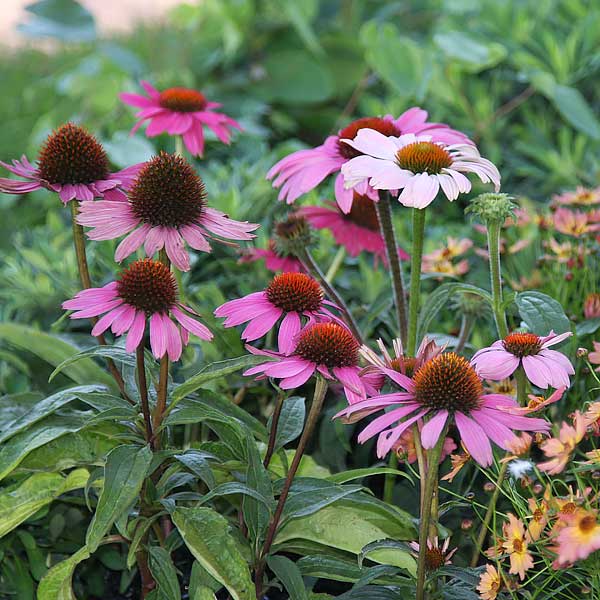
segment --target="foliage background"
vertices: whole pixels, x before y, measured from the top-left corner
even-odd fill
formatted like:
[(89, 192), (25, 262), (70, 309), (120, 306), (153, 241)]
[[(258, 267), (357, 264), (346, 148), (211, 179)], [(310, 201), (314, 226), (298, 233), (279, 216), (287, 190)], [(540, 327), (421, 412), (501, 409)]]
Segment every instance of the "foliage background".
[[(243, 123), (244, 131), (230, 147), (209, 143), (205, 159), (197, 165), (208, 187), (211, 204), (239, 219), (263, 223), (256, 245), (265, 245), (273, 220), (287, 213), (264, 177), (269, 167), (280, 157), (299, 147), (316, 145), (352, 119), (365, 115), (399, 113), (416, 103), (428, 110), (432, 119), (446, 122), (470, 135), (502, 172), (504, 191), (520, 196), (523, 202), (545, 204), (552, 194), (580, 185), (598, 185), (600, 139), (598, 70), (600, 66), (600, 6), (593, 0), (418, 0), (397, 2), (373, 0), (205, 0), (178, 5), (161, 25), (140, 27), (126, 36), (99, 40), (91, 14), (70, 0), (43, 0), (32, 5), (33, 18), (22, 28), (36, 40), (51, 39), (50, 49), (38, 45), (0, 53), (1, 160), (8, 161), (25, 153), (32, 159), (50, 130), (70, 119), (81, 123), (99, 135), (116, 168), (144, 160), (161, 148), (173, 150), (166, 136), (149, 142), (142, 133), (129, 137), (134, 114), (117, 99), (119, 91), (138, 89), (139, 79), (149, 79), (158, 87), (189, 86), (224, 104), (224, 111)], [(16, 322), (47, 330), (84, 349), (90, 342), (86, 324), (74, 325), (65, 320), (59, 304), (78, 290), (68, 213), (50, 193), (38, 192), (25, 197), (0, 196), (0, 394), (24, 393), (23, 408), (65, 384), (61, 376), (49, 384), (50, 365), (36, 355), (45, 352), (40, 338), (17, 346), (6, 325)], [(255, 291), (270, 277), (261, 263), (239, 265), (234, 251), (217, 247), (212, 255), (196, 256), (193, 270), (185, 276), (186, 293), (217, 334), (213, 344), (188, 349), (176, 378), (181, 381), (205, 362), (243, 354), (237, 331), (224, 330), (211, 319), (212, 310), (223, 301)], [(372, 260), (348, 259), (336, 282), (352, 303), (364, 331), (389, 337), (390, 300), (386, 272), (372, 269)], [(314, 458), (333, 470), (368, 464), (368, 447), (348, 455), (348, 431), (324, 418)], [(471, 224), (462, 217), (463, 199), (433, 218), (428, 229), (428, 249), (441, 245), (448, 235), (476, 237)], [(270, 399), (262, 388), (232, 377), (227, 394), (244, 399), (244, 408), (263, 419)], [(78, 520), (78, 511), (60, 504), (48, 518), (50, 532), (68, 553), (79, 546), (64, 527)], [(108, 242), (89, 246), (94, 281), (98, 285), (112, 277), (114, 245)], [(514, 281), (535, 267), (535, 247), (508, 266)], [(330, 237), (322, 235), (316, 254), (327, 267), (336, 250)], [(449, 310), (438, 322), (439, 333), (451, 334), (459, 325)], [(487, 287), (484, 263), (475, 264), (469, 280)], [(99, 554), (106, 569), (118, 569), (124, 557)], [(92, 563), (87, 574), (90, 589), (104, 590)], [(401, 241), (410, 229), (399, 212), (396, 219)], [(552, 281), (539, 283), (541, 288), (560, 296), (561, 286)], [(12, 540), (24, 553), (31, 540)], [(308, 204), (324, 199), (314, 192), (305, 199)], [(30, 565), (43, 560), (27, 553)], [(404, 503), (415, 506), (409, 494)]]

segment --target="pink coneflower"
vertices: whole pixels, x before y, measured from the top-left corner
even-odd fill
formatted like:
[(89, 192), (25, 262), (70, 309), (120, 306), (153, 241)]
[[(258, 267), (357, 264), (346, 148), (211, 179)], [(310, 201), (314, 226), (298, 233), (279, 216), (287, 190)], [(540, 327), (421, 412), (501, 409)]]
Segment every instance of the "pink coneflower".
[(434, 448), (448, 421), (456, 425), (461, 436), (464, 447), (475, 460), (484, 466), (489, 466), (493, 458), (490, 439), (505, 450), (515, 436), (511, 429), (530, 431), (547, 431), (549, 427), (544, 420), (510, 414), (504, 409), (518, 405), (513, 398), (497, 394), (484, 394), (482, 382), (472, 365), (465, 358), (450, 352), (438, 355), (421, 366), (411, 378), (393, 371), (386, 372), (405, 392), (391, 393), (373, 397), (350, 406), (336, 415), (347, 417), (358, 411), (363, 416), (379, 409), (391, 409), (373, 421), (359, 434), (358, 441), (363, 443), (378, 434), (377, 454), (381, 459), (388, 453), (405, 430), (414, 423), (428, 416), (421, 433), (421, 440), (424, 448)]
[(226, 144), (230, 143), (232, 128), (241, 129), (240, 125), (227, 115), (213, 111), (222, 104), (208, 101), (202, 93), (191, 89), (180, 87), (169, 88), (161, 92), (157, 91), (148, 81), (140, 81), (148, 96), (130, 93), (120, 93), (120, 98), (124, 103), (143, 109), (135, 114), (139, 120), (132, 130), (133, 134), (144, 122), (150, 121), (145, 133), (150, 138), (166, 132), (170, 135), (181, 135), (187, 149), (193, 156), (202, 156), (204, 149), (204, 125), (214, 132), (220, 141)]
[(277, 250), (275, 240), (268, 240), (267, 248), (249, 248), (244, 250), (240, 259), (239, 263), (253, 262), (264, 259), (266, 268), (273, 272), (302, 272), (305, 270), (301, 262), (294, 255), (287, 255)]
[(496, 167), (489, 160), (482, 158), (475, 146), (464, 142), (450, 145), (437, 141), (430, 135), (405, 134), (398, 137), (384, 135), (373, 129), (366, 128), (359, 131), (354, 139), (345, 139), (340, 140), (363, 154), (346, 162), (341, 168), (346, 188), (352, 188), (367, 181), (375, 189), (398, 190), (403, 189), (398, 199), (403, 205), (423, 209), (435, 199), (440, 188), (450, 201), (455, 200), (459, 194), (469, 192), (472, 184), (462, 173), (475, 173), (484, 183), (492, 182), (497, 192), (500, 187), (500, 175)]
[(108, 156), (100, 143), (85, 129), (72, 123), (66, 123), (48, 136), (39, 153), (36, 167), (23, 155), (20, 161), (16, 160), (10, 165), (0, 161), (1, 165), (14, 174), (27, 179), (28, 181), (0, 178), (0, 192), (11, 194), (24, 194), (43, 188), (58, 193), (61, 200), (65, 204), (72, 200), (87, 201), (100, 198), (112, 201), (121, 201), (127, 198), (124, 192), (143, 165), (138, 164), (114, 173), (110, 172)]
[(553, 331), (547, 336), (541, 337), (531, 333), (513, 333), (500, 340), (494, 342), (491, 346), (478, 351), (473, 357), (472, 361), (480, 375), (486, 379), (497, 380), (509, 377), (518, 367), (522, 365), (528, 379), (539, 388), (545, 389), (549, 386), (556, 388), (569, 387), (570, 383), (569, 376), (575, 373), (573, 367), (566, 355), (548, 348), (571, 336), (573, 332), (566, 332), (557, 336)]
[[(315, 206), (307, 206), (299, 209), (298, 214), (303, 215), (314, 229), (329, 229), (332, 233), (336, 242), (345, 248), (350, 256), (356, 257), (363, 251), (374, 253), (376, 259), (380, 259), (387, 265), (387, 260), (385, 243), (381, 235), (378, 217), (374, 202), (369, 196), (354, 192), (353, 200), (349, 213), (344, 213), (335, 203), (329, 202), (325, 207)], [(399, 258), (406, 261), (409, 257), (405, 251), (399, 248)]]
[(233, 220), (220, 211), (207, 206), (205, 188), (201, 179), (185, 159), (179, 155), (162, 152), (146, 163), (128, 191), (128, 202), (101, 201), (81, 203), (78, 223), (93, 228), (87, 235), (92, 240), (109, 240), (128, 234), (115, 250), (115, 261), (120, 262), (143, 245), (146, 255), (151, 256), (164, 247), (169, 258), (178, 269), (186, 272), (190, 267), (189, 256), (184, 247), (184, 242), (196, 250), (210, 252), (211, 248), (206, 238), (215, 235), (226, 239), (249, 240), (255, 237), (250, 233), (260, 225)]
[[(417, 107), (408, 110), (395, 120), (389, 115), (382, 118), (373, 118), (367, 117), (356, 120), (333, 136), (329, 136), (322, 145), (315, 148), (295, 152), (275, 164), (268, 173), (266, 178), (273, 179), (273, 186), (281, 189), (278, 198), (291, 204), (299, 197), (315, 188), (330, 174), (339, 172), (343, 164), (354, 157), (358, 156), (362, 153), (340, 141), (346, 138), (354, 138), (357, 132), (365, 127), (378, 131), (384, 136), (396, 136), (408, 133), (426, 133), (435, 141), (451, 144), (457, 143), (466, 144), (471, 143), (467, 136), (441, 123), (427, 123), (427, 112)], [(342, 212), (348, 213), (353, 203), (353, 193), (344, 187), (343, 177), (339, 173), (335, 182), (335, 198)], [(378, 195), (365, 181), (355, 189), (361, 194), (366, 195), (377, 201)]]
[(293, 389), (301, 386), (317, 372), (327, 379), (335, 379), (342, 384), (346, 397), (351, 404), (365, 398), (366, 391), (365, 384), (359, 374), (358, 355), (359, 343), (345, 327), (333, 322), (311, 324), (304, 328), (294, 341), (293, 351), (288, 355), (256, 349), (251, 346), (246, 346), (251, 353), (276, 359), (251, 368), (243, 374), (247, 376), (259, 374), (259, 378), (271, 377), (282, 380), (279, 385), (283, 389)]
[(286, 355), (291, 353), (295, 346), (295, 340), (303, 326), (302, 316), (310, 323), (322, 321), (330, 321), (336, 317), (325, 307), (327, 303), (322, 289), (318, 282), (306, 274), (293, 272), (276, 275), (265, 290), (253, 293), (241, 298), (227, 302), (216, 309), (213, 313), (218, 317), (226, 317), (224, 327), (233, 327), (244, 323), (248, 323), (241, 336), (244, 341), (253, 341), (260, 338), (273, 328), (279, 319), (283, 317), (279, 328), (278, 339), (279, 352)]
[(120, 336), (128, 332), (125, 347), (128, 352), (134, 352), (143, 338), (147, 322), (149, 318), (150, 342), (154, 356), (159, 359), (167, 353), (170, 360), (175, 361), (181, 357), (182, 346), (187, 344), (190, 332), (205, 340), (210, 340), (213, 336), (206, 326), (195, 320), (191, 315), (197, 316), (192, 310), (179, 302), (177, 284), (173, 275), (163, 263), (149, 259), (143, 259), (134, 262), (120, 274), (119, 279), (108, 284), (101, 288), (91, 288), (80, 291), (74, 298), (63, 303), (63, 308), (77, 311), (70, 315), (72, 319), (87, 318), (103, 315), (97, 322), (92, 331), (92, 336), (100, 335), (110, 327), (115, 335)]

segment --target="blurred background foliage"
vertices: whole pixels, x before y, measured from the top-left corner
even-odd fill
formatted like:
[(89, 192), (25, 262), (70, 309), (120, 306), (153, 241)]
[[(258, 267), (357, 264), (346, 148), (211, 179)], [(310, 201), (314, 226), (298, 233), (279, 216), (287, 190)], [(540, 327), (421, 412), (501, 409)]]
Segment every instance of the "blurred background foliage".
[[(600, 5), (593, 0), (399, 0), (204, 0), (177, 5), (160, 24), (141, 25), (128, 34), (99, 38), (92, 14), (73, 0), (41, 0), (29, 6), (30, 18), (19, 28), (35, 42), (16, 50), (4, 50), (0, 57), (0, 118), (4, 126), (0, 142), (0, 159), (6, 161), (26, 153), (32, 160), (50, 130), (70, 119), (82, 123), (101, 138), (116, 169), (146, 159), (159, 149), (173, 149), (167, 136), (147, 140), (142, 132), (129, 136), (134, 113), (117, 99), (120, 90), (137, 91), (140, 78), (152, 81), (157, 87), (186, 86), (201, 90), (242, 123), (244, 130), (229, 147), (209, 143), (205, 159), (197, 163), (213, 205), (239, 218), (263, 223), (256, 245), (265, 245), (273, 221), (287, 212), (264, 177), (269, 167), (282, 156), (304, 145), (315, 145), (356, 117), (389, 113), (395, 115), (416, 104), (428, 109), (431, 119), (443, 121), (469, 134), (502, 172), (503, 190), (533, 202), (546, 202), (552, 194), (579, 184), (598, 185), (600, 139), (598, 71), (600, 67)], [(1, 320), (15, 320), (64, 331), (60, 301), (78, 289), (68, 226), (69, 215), (54, 196), (42, 190), (25, 197), (0, 196), (0, 245), (5, 256), (0, 267)], [(193, 270), (185, 276), (189, 295), (209, 319), (213, 308), (224, 299), (252, 292), (269, 278), (262, 263), (238, 265), (235, 251), (216, 247), (214, 255), (197, 256)], [(371, 268), (371, 258), (348, 259), (336, 282), (375, 329), (379, 321), (368, 308), (374, 301), (384, 320), (389, 297), (386, 272)], [(428, 245), (439, 245), (450, 235), (472, 237), (479, 246), (485, 240), (462, 215), (465, 201), (444, 206), (444, 215), (431, 218)], [(90, 246), (96, 283), (108, 280), (113, 270), (111, 241)], [(220, 332), (216, 344), (203, 347), (212, 360), (243, 351), (235, 331)], [(511, 269), (515, 279), (535, 268), (536, 255), (523, 252)], [(336, 249), (329, 235), (322, 235), (316, 253), (327, 267)], [(1, 376), (0, 385), (20, 392), (24, 379)], [(406, 213), (397, 212), (400, 240), (407, 237)], [(483, 261), (470, 277), (486, 285)], [(328, 192), (326, 188), (305, 198), (310, 203), (321, 201)], [(8, 368), (10, 374), (19, 366), (13, 361)]]

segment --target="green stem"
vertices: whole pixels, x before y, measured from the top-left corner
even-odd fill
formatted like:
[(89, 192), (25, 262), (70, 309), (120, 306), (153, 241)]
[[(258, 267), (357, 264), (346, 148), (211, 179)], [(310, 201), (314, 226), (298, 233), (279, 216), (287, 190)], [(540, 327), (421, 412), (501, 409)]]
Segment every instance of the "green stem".
[(488, 221), (487, 227), (488, 248), (490, 271), (494, 318), (499, 336), (504, 339), (508, 334), (508, 326), (505, 312), (502, 306), (503, 301), (501, 268), (500, 253), (500, 233), (501, 223), (497, 221)]
[(517, 385), (517, 399), (520, 406), (527, 406), (527, 378), (524, 370), (522, 366), (519, 366), (515, 373), (515, 377)]
[(388, 191), (379, 191), (379, 200), (376, 204), (377, 213), (381, 234), (384, 240), (386, 248), (386, 254), (389, 266), (392, 285), (394, 293), (394, 299), (397, 315), (400, 336), (403, 346), (406, 346), (407, 336), (407, 321), (406, 298), (404, 288), (403, 275), (398, 254), (398, 247), (396, 241), (391, 209), (391, 197)]
[(346, 253), (344, 246), (340, 246), (324, 278), (330, 283), (332, 282), (336, 275), (340, 267), (343, 263)]
[(312, 404), (305, 425), (279, 497), (276, 509), (268, 529), (255, 572), (255, 587), (257, 600), (261, 600), (266, 590), (262, 590), (265, 562), (275, 538), (277, 530), (294, 477), (298, 469), (307, 444), (311, 437), (320, 415), (327, 390), (328, 384), (324, 378), (317, 376)]
[(417, 564), (417, 575), (416, 600), (425, 600), (426, 561), (427, 542), (430, 535), (430, 520), (432, 513), (432, 507), (436, 502), (435, 497), (438, 481), (439, 462), (446, 434), (447, 425), (442, 432), (435, 446), (427, 452), (427, 464), (428, 468), (426, 474), (419, 528), (419, 552)]
[[(393, 500), (393, 494), (394, 486), (396, 478), (393, 473), (389, 473), (385, 475), (383, 495), (383, 500), (386, 502), (391, 504)], [(395, 451), (392, 451), (389, 458), (388, 463), (388, 467), (393, 469), (397, 469), (398, 465), (398, 458)]]
[(136, 355), (138, 382), (142, 411), (145, 425), (145, 438), (148, 443), (151, 443), (153, 439), (151, 419), (151, 415), (149, 406), (147, 382), (145, 368), (145, 352), (144, 343), (142, 339), (136, 350)]
[(508, 461), (502, 463), (495, 485), (495, 488), (487, 508), (485, 516), (478, 536), (476, 542), (470, 565), (472, 567), (477, 566), (479, 556), (487, 535), (488, 531), (495, 509), (501, 490), (502, 484), (504, 480), (508, 466)]
[(472, 315), (463, 315), (462, 318), (460, 331), (458, 337), (457, 343), (453, 351), (456, 353), (460, 353), (464, 348), (470, 336), (474, 322), (474, 319)]
[[(87, 289), (92, 287), (91, 279), (87, 260), (85, 239), (83, 227), (77, 222), (78, 210), (78, 203), (75, 199), (69, 203), (71, 210), (73, 239), (80, 280), (83, 289)], [(128, 396), (125, 389), (125, 384), (122, 376), (112, 359), (106, 358), (107, 366), (117, 385), (123, 398), (132, 404), (136, 404)], [(106, 345), (106, 339), (102, 333), (95, 337), (100, 345)], [(92, 326), (97, 323), (98, 318), (91, 318)]]
[(413, 208), (413, 240), (411, 262), (410, 287), (409, 296), (409, 315), (407, 352), (409, 356), (414, 356), (417, 348), (417, 327), (420, 299), (420, 292), (421, 272), (426, 216), (426, 209), (421, 209)]
[(182, 136), (178, 135), (175, 138), (175, 153), (180, 155), (180, 156), (184, 157), (184, 145)]
[(343, 313), (345, 321), (358, 342), (362, 344), (362, 334), (348, 307), (341, 296), (332, 284), (327, 279), (314, 259), (307, 247), (303, 252), (297, 256), (304, 266), (321, 284), (330, 298)]

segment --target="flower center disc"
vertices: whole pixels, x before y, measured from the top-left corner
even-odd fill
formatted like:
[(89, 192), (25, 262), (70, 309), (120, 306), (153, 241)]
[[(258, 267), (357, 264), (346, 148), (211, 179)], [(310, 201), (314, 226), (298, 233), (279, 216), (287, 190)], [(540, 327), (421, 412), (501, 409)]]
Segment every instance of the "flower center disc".
[(414, 376), (416, 400), (425, 407), (440, 410), (456, 411), (468, 414), (479, 407), (483, 388), (481, 380), (469, 362), (465, 358), (451, 352), (441, 354), (422, 365)]
[(201, 111), (206, 107), (207, 101), (205, 97), (202, 93), (191, 89), (180, 87), (169, 88), (160, 93), (159, 102), (161, 107), (177, 112), (192, 112)]
[(109, 174), (109, 163), (108, 158), (101, 144), (89, 133), (83, 128), (72, 123), (68, 123), (61, 126), (48, 137), (41, 149), (38, 158), (38, 170), (40, 178), (52, 184), (89, 184), (96, 181), (105, 180)]
[(425, 553), (426, 570), (431, 572), (436, 570), (444, 566), (446, 561), (445, 556), (441, 549), (437, 547), (428, 547)]
[(413, 376), (417, 361), (416, 358), (410, 357), (403, 355), (404, 356), (392, 359), (390, 366), (393, 370), (401, 373), (409, 377)]
[(541, 343), (540, 339), (537, 335), (530, 333), (513, 333), (505, 337), (502, 343), (505, 350), (520, 358), (527, 356), (535, 355), (539, 353), (541, 349)]
[(354, 366), (358, 364), (358, 354), (359, 344), (348, 330), (335, 323), (319, 323), (310, 326), (302, 331), (295, 353), (305, 359), (320, 365), (324, 365), (329, 368)]
[(175, 278), (169, 269), (161, 262), (147, 258), (133, 262), (127, 269), (122, 272), (117, 284), (118, 295), (128, 304), (150, 315), (156, 313), (167, 313), (177, 300), (177, 286)]
[(153, 157), (140, 171), (129, 193), (129, 198), (135, 216), (145, 223), (155, 226), (177, 227), (196, 223), (199, 219), (205, 206), (206, 194), (203, 182), (189, 163), (181, 155), (162, 152), (157, 156)]
[(591, 515), (587, 515), (580, 520), (579, 525), (579, 529), (584, 533), (588, 533), (594, 529), (597, 525), (596, 518)]
[[(339, 132), (339, 139), (354, 139), (359, 130), (366, 128), (373, 129), (381, 133), (386, 136), (399, 136), (400, 132), (391, 120), (374, 117), (364, 117), (353, 122)], [(349, 145), (340, 141), (338, 144), (340, 154), (345, 158), (350, 159), (361, 155), (362, 153)]]
[(443, 168), (449, 168), (452, 164), (452, 159), (449, 153), (443, 147), (431, 142), (414, 142), (399, 149), (396, 155), (397, 162), (400, 168), (416, 173), (439, 174)]
[(296, 273), (292, 272), (278, 275), (274, 278), (267, 288), (266, 293), (268, 299), (271, 303), (287, 312), (297, 312), (314, 311), (320, 308), (323, 298), (323, 292), (319, 284), (314, 279), (303, 273)]
[(342, 217), (356, 225), (372, 231), (379, 231), (379, 222), (374, 201), (367, 196), (354, 192), (352, 206), (350, 212)]

